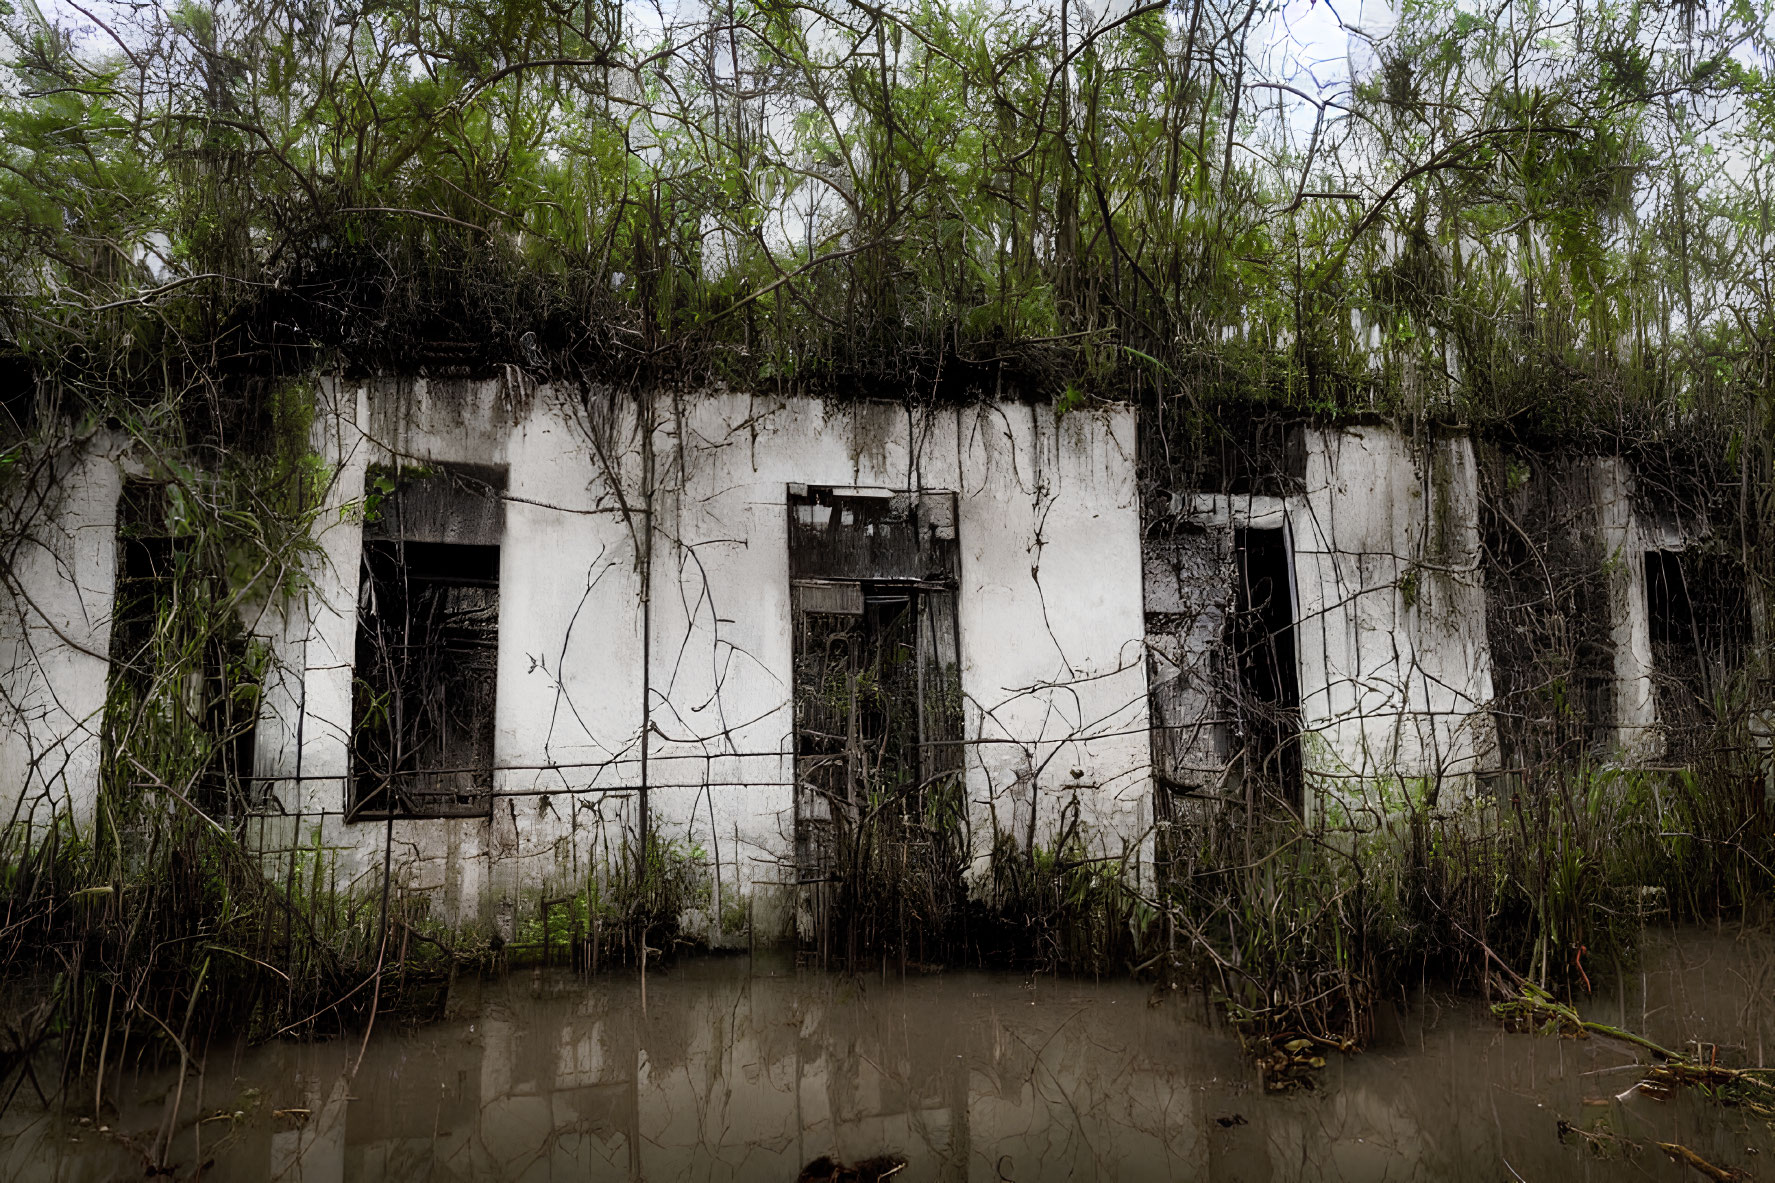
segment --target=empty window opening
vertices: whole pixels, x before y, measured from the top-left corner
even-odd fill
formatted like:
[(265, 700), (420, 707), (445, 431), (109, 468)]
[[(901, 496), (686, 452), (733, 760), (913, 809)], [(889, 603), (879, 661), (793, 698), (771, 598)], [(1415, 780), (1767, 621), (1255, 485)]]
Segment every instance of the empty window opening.
[(918, 826), (930, 809), (959, 794), (963, 761), (956, 597), (957, 556), (954, 494), (830, 489), (791, 490), (789, 509), (795, 676), (796, 838), (798, 864), (805, 882), (828, 873), (841, 843), (867, 810)]
[(956, 572), (956, 505), (953, 493), (912, 493), (866, 488), (792, 486), (789, 501), (791, 568), (795, 578), (953, 583)]
[(171, 783), (189, 784), (192, 801), (213, 817), (234, 817), (257, 801), (252, 775), (264, 656), (228, 607), (234, 596), (195, 532), (177, 529), (170, 515), (168, 486), (152, 481), (132, 480), (125, 483), (118, 510), (116, 584), (109, 646), (110, 678), (105, 727), (106, 765), (128, 779), (140, 779), (137, 760)]
[(1647, 618), (1652, 650), (1657, 713), (1673, 758), (1691, 757), (1713, 720), (1713, 704), (1743, 663), (1751, 632), (1743, 566), (1728, 556), (1661, 550), (1645, 552)]
[(1613, 758), (1621, 738), (1614, 630), (1615, 610), (1613, 582), (1593, 515), (1598, 496), (1594, 467), (1586, 460), (1506, 450), (1491, 453), (1482, 467), (1488, 493), (1481, 498), (1487, 631), (1493, 691), (1490, 714), (1497, 731), (1500, 768), (1523, 769)]
[(493, 791), (503, 470), (453, 466), (442, 469), (396, 472), (373, 469), (369, 478), (359, 597), (353, 692), (352, 773), (348, 814), (352, 820), (390, 817), (434, 818), (487, 816)]
[(21, 439), (35, 426), (39, 418), (39, 397), (33, 367), (24, 354), (14, 349), (0, 350), (0, 436), (9, 440)]
[(1235, 611), (1228, 627), (1234, 691), (1231, 717), (1244, 751), (1244, 774), (1250, 786), (1247, 801), (1256, 804), (1259, 793), (1271, 796), (1298, 811), (1302, 807), (1303, 779), (1299, 745), (1300, 709), (1289, 554), (1283, 529), (1240, 529), (1235, 532), (1236, 578)]
[(1696, 644), (1694, 609), (1684, 577), (1680, 554), (1669, 551), (1648, 551), (1645, 557), (1649, 625), (1653, 646), (1676, 644)]

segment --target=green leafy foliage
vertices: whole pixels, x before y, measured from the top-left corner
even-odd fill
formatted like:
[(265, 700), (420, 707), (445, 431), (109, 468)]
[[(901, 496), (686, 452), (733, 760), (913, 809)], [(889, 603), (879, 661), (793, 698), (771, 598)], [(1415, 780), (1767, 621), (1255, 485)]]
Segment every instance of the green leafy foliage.
[(260, 0), (228, 7), (192, 2), (173, 8), (107, 8), (62, 28), (31, 11), (8, 18), (12, 81), (0, 106), (1, 335), (66, 397), (92, 406), (126, 394), (175, 402), (264, 398), (253, 386), (217, 393), (222, 375), (373, 369), (516, 364), (568, 378), (793, 381), (806, 388), (1079, 391), (1094, 397), (1246, 397), (1324, 412), (1422, 412), (1564, 432), (1641, 427), (1657, 415), (1743, 397), (1769, 337), (1769, 12), (1751, 1), (1701, 14), (1638, 3), (1589, 9), (1409, 5), (1349, 86), (1320, 89), (1262, 48), (1287, 18), (1268, 4), (1200, 0), (1114, 19), (926, 0), (878, 10), (746, 0), (679, 22), (636, 7), (523, 0), (390, 6)]

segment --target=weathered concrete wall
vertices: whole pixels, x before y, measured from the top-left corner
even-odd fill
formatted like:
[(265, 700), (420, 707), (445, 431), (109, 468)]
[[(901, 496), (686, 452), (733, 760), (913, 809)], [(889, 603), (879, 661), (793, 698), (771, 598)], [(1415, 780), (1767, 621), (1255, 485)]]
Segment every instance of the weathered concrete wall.
[(1438, 807), (1454, 805), (1471, 792), (1474, 773), (1487, 766), (1495, 750), (1488, 706), (1492, 693), (1478, 527), (1478, 482), (1472, 448), (1465, 438), (1435, 440), (1415, 448), (1394, 431), (1364, 428), (1309, 432), (1305, 495), (1288, 509), (1297, 583), (1304, 762), (1310, 795), (1330, 823), (1370, 824), (1404, 806), (1403, 794)]
[(1658, 723), (1644, 557), (1647, 549), (1682, 549), (1687, 540), (1675, 531), (1661, 531), (1635, 514), (1633, 480), (1629, 467), (1617, 457), (1590, 460), (1594, 507), (1608, 589), (1610, 638), (1613, 644), (1615, 751), (1606, 754), (1630, 764), (1654, 761), (1664, 753), (1664, 739)]
[[(380, 878), (384, 823), (345, 821), (366, 471), (373, 464), (479, 464), (505, 467), (492, 819), (396, 820), (389, 857), (408, 886), (428, 892), (445, 918), (514, 926), (522, 898), (582, 883), (636, 832), (643, 767), (655, 832), (699, 854), (718, 886), (710, 907), (774, 925), (794, 874), (793, 645), (786, 504), (792, 485), (954, 491), (961, 558), (957, 592), (972, 854), (979, 870), (997, 832), (1050, 844), (1073, 802), (1087, 838), (1104, 854), (1130, 848), (1144, 874), (1157, 778), (1191, 795), (1234, 795), (1242, 739), (1229, 720), (1226, 639), (1238, 582), (1237, 530), (1285, 532), (1308, 818), (1364, 826), (1412, 801), (1452, 808), (1498, 760), (1475, 453), (1464, 438), (1413, 442), (1383, 428), (1304, 429), (1305, 468), (1273, 495), (1175, 489), (1165, 505), (1138, 506), (1131, 409), (1068, 413), (1026, 404), (927, 408), (706, 392), (638, 401), (499, 381), (323, 383), (312, 443), (331, 466), (306, 593), (251, 622), (275, 652), (255, 748), (265, 807), (250, 836), (269, 853), (319, 849), (337, 887)], [(0, 640), (5, 806), (85, 822), (96, 799), (125, 447), (107, 437), (66, 450), (57, 471), (17, 492)], [(1635, 516), (1630, 473), (1619, 461), (1576, 459), (1567, 526), (1600, 541), (1589, 567), (1606, 584), (1615, 757), (1640, 761), (1660, 754), (1643, 551), (1681, 546), (1684, 538)], [(641, 554), (652, 549), (651, 596), (644, 596)]]
[[(723, 908), (792, 879), (792, 646), (787, 553), (787, 489), (794, 483), (953, 490), (959, 494), (960, 626), (975, 857), (989, 851), (994, 821), (1009, 826), (1017, 798), (1035, 801), (1038, 841), (1051, 841), (1061, 808), (1076, 797), (1089, 837), (1106, 852), (1144, 841), (1150, 809), (1132, 419), (1126, 410), (1066, 415), (1027, 404), (930, 410), (714, 393), (657, 401), (650, 461), (633, 401), (574, 401), (548, 389), (423, 382), (330, 386), (317, 445), (339, 465), (318, 541), (327, 557), (308, 597), (277, 630), (286, 676), (269, 697), (259, 736), (259, 773), (287, 814), (259, 825), (267, 847), (319, 843), (337, 854), (340, 883), (380, 875), (384, 824), (342, 821), (347, 766), (363, 482), (367, 465), (397, 460), (508, 465), (506, 528), (502, 557), (494, 819), (395, 821), (394, 862), (452, 917), (489, 916), (507, 926), (523, 889), (578, 883), (636, 827), (646, 668), (649, 809), (657, 833), (698, 849), (719, 878)], [(653, 468), (653, 581), (646, 656), (638, 540), (646, 536), (648, 467)]]
[(1145, 548), (1145, 583), (1155, 720), (1155, 774), (1190, 793), (1233, 793), (1243, 778), (1235, 679), (1224, 646), (1238, 578), (1233, 550), (1237, 530), (1284, 530), (1288, 548), (1306, 816), (1336, 825), (1368, 825), (1412, 799), (1450, 806), (1470, 793), (1472, 776), (1492, 759), (1491, 691), (1477, 520), (1478, 494), (1474, 456), (1465, 439), (1441, 440), (1416, 450), (1394, 431), (1368, 429), (1304, 430), (1306, 465), (1296, 491), (1266, 495), (1181, 489), (1159, 516), (1182, 529), (1160, 529)]
[(0, 605), (0, 806), (7, 820), (39, 827), (58, 817), (84, 829), (90, 822), (96, 801), (101, 752), (101, 726), (107, 691), (110, 615), (116, 576), (116, 508), (121, 485), (118, 441), (102, 433), (77, 442), (39, 470), (6, 502), (4, 535), (12, 540), (4, 560), (4, 601)]

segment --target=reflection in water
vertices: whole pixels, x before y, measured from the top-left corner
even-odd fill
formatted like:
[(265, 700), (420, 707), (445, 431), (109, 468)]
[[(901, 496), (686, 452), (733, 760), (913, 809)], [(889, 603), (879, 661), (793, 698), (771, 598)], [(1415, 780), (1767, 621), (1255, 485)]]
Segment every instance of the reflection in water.
[[(790, 1180), (822, 1154), (851, 1164), (887, 1150), (908, 1160), (897, 1180), (1185, 1179), (1256, 1180), (1328, 1179), (1525, 1180), (1695, 1177), (1650, 1149), (1624, 1161), (1621, 1139), (1680, 1142), (1714, 1162), (1755, 1172), (1775, 1159), (1775, 1139), (1766, 1123), (1682, 1096), (1663, 1102), (1632, 1091), (1634, 1056), (1616, 1044), (1503, 1034), (1477, 1002), (1427, 999), (1402, 1012), (1367, 1054), (1331, 1061), (1314, 1092), (1271, 1095), (1198, 995), (1156, 997), (1148, 986), (959, 972), (911, 980), (846, 979), (741, 959), (706, 959), (649, 974), (645, 1012), (635, 980), (520, 974), (496, 983), (458, 985), (451, 1020), (411, 1032), (376, 1031), (353, 1078), (359, 1041), (215, 1051), (186, 1087), (175, 1159), (180, 1174), (297, 1181), (480, 1179)], [(1667, 1042), (1717, 1041), (1722, 1061), (1759, 1064), (1775, 1043), (1768, 939), (1691, 931), (1655, 942), (1625, 991), (1591, 1009)], [(124, 1080), (126, 1101), (105, 1132), (16, 1104), (6, 1119), (2, 1179), (139, 1177), (177, 1089), (170, 1072)], [(1602, 1138), (1558, 1135), (1561, 1120)]]

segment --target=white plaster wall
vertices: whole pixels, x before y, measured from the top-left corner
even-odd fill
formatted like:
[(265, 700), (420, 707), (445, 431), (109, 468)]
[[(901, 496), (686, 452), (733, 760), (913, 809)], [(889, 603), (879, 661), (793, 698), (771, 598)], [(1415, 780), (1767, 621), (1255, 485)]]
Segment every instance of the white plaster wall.
[(1081, 821), (1105, 854), (1127, 838), (1146, 843), (1152, 806), (1133, 413), (1128, 409), (1055, 418), (1046, 406), (1006, 405), (957, 414), (963, 587), (960, 605), (964, 691), (968, 701), (969, 785), (973, 799), (1001, 817), (1005, 795), (1020, 796), (1036, 816), (1038, 842), (1051, 841), (1060, 811), (1076, 799)]
[[(579, 804), (619, 820), (628, 803), (621, 794), (577, 800), (561, 791), (623, 786), (621, 761), (639, 735), (639, 689), (625, 701), (609, 688), (639, 666), (633, 555), (614, 507), (598, 503), (589, 450), (565, 414), (520, 385), (421, 381), (323, 384), (315, 444), (336, 467), (316, 533), (321, 555), (302, 603), (292, 605), (279, 642), (285, 677), (267, 701), (257, 740), (258, 769), (273, 796), (275, 811), (259, 823), (264, 848), (321, 846), (331, 854), (328, 886), (361, 887), (380, 880), (385, 828), (393, 840), (391, 860), (407, 888), (429, 893), (439, 913), (451, 921), (485, 918), (511, 924), (517, 885), (584, 880), (597, 812), (582, 816)], [(344, 823), (364, 480), (368, 465), (393, 461), (508, 464), (507, 528), (501, 551), (500, 643), (495, 729), (496, 790), (503, 795), (491, 819)]]
[(1478, 484), (1473, 452), (1466, 438), (1437, 440), (1414, 448), (1397, 432), (1376, 428), (1309, 431), (1305, 494), (1288, 508), (1296, 583), (1303, 746), (1309, 805), (1330, 823), (1372, 824), (1402, 806), (1401, 792), (1450, 807), (1472, 790), (1472, 775), (1492, 760), (1495, 746), (1487, 707), (1492, 694), (1478, 534)]
[[(1126, 409), (1055, 416), (1050, 407), (1015, 405), (931, 409), (714, 392), (659, 399), (654, 408), (653, 580), (647, 673), (649, 810), (657, 833), (702, 851), (726, 907), (786, 880), (793, 845), (791, 636), (786, 495), (790, 483), (956, 490), (961, 548), (960, 623), (975, 855), (983, 859), (1015, 796), (1035, 804), (1039, 841), (1052, 842), (1064, 808), (1076, 798), (1083, 836), (1104, 853), (1144, 849), (1150, 804), (1133, 417)], [(643, 626), (637, 539), (647, 537), (640, 418), (631, 400), (580, 402), (503, 383), (412, 383), (328, 385), (315, 443), (338, 465), (317, 539), (323, 554), (306, 601), (282, 623), (278, 650), (293, 671), (268, 697), (258, 765), (284, 814), (260, 824), (265, 845), (320, 843), (332, 852), (337, 885), (379, 878), (385, 824), (342, 822), (361, 521), (355, 511), (367, 464), (391, 459), (509, 465), (501, 586), (495, 819), (395, 822), (392, 854), (408, 884), (428, 890), (451, 918), (481, 916), (508, 925), (521, 890), (579, 882), (634, 829), (642, 770)]]
[(95, 807), (101, 749), (100, 730), (107, 689), (110, 620), (116, 577), (115, 519), (121, 481), (116, 440), (102, 433), (76, 442), (40, 473), (43, 481), (15, 488), (5, 506), (8, 536), (14, 539), (5, 558), (4, 601), (0, 608), (0, 806), (9, 822), (42, 826), (55, 818), (85, 830)]
[[(785, 495), (790, 483), (957, 491), (961, 558), (959, 603), (974, 855), (984, 859), (996, 825), (1051, 843), (1074, 801), (1084, 837), (1105, 854), (1131, 842), (1143, 860), (1152, 799), (1133, 411), (1054, 412), (1028, 403), (935, 408), (709, 392), (660, 397), (652, 411), (654, 581), (646, 662), (636, 537), (646, 537), (641, 416), (631, 399), (573, 400), (515, 382), (322, 383), (313, 444), (331, 464), (306, 595), (253, 623), (277, 652), (256, 747), (270, 802), (255, 835), (267, 850), (322, 847), (325, 886), (371, 885), (381, 873), (383, 824), (343, 824), (364, 470), (374, 460), (493, 463), (509, 466), (502, 576), (496, 757), (501, 798), (494, 820), (396, 822), (392, 852), (406, 884), (428, 891), (446, 917), (511, 921), (520, 888), (575, 883), (609, 860), (636, 824), (646, 668), (650, 802), (658, 832), (701, 850), (729, 906), (781, 881), (792, 843), (791, 652)], [(1415, 445), (1388, 429), (1310, 431), (1305, 493), (1284, 499), (1195, 496), (1186, 515), (1209, 530), (1287, 524), (1292, 542), (1308, 796), (1359, 822), (1397, 807), (1403, 789), (1455, 804), (1494, 755), (1474, 457), (1465, 439)], [(41, 825), (53, 810), (84, 825), (96, 800), (124, 441), (100, 435), (67, 447), (50, 482), (15, 494), (0, 635), (0, 805)], [(1619, 460), (1595, 460), (1586, 473), (1609, 575), (1621, 755), (1642, 761), (1658, 753), (1642, 550), (1672, 544), (1634, 517), (1630, 474)]]
[(1627, 464), (1618, 457), (1599, 457), (1588, 461), (1599, 538), (1609, 592), (1610, 632), (1613, 649), (1617, 756), (1626, 763), (1644, 763), (1663, 755), (1664, 741), (1657, 717), (1652, 647), (1646, 583), (1645, 551), (1661, 545), (1681, 550), (1681, 539), (1650, 536), (1652, 532), (1643, 528), (1633, 509), (1633, 480)]

